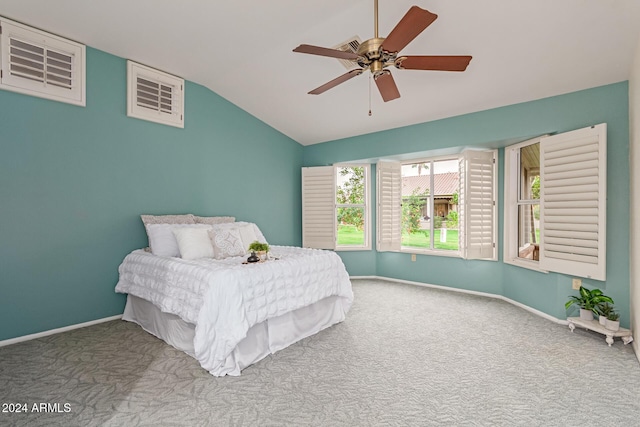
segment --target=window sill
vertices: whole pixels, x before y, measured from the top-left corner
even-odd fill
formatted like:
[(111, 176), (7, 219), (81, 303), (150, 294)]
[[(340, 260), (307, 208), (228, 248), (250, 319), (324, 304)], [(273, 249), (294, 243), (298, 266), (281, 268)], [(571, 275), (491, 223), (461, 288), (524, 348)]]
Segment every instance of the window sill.
[(401, 248), (400, 253), (405, 253), (414, 254), (439, 256), (459, 258), (462, 258), (459, 251), (435, 250), (425, 250), (406, 248)]
[(343, 246), (339, 247), (336, 247), (335, 250), (337, 252), (362, 251), (371, 251), (372, 248), (369, 246), (358, 246), (350, 247)]
[(513, 265), (519, 267), (528, 269), (547, 274), (548, 270), (544, 270), (539, 267), (539, 261), (531, 261), (520, 259), (516, 259), (504, 257), (503, 262), (506, 264)]

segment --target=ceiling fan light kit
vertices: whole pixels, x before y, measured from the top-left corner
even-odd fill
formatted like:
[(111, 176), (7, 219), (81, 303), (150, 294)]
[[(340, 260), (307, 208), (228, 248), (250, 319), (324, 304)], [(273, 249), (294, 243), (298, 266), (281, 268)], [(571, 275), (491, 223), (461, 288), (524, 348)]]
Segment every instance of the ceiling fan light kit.
[(350, 71), (328, 82), (309, 92), (309, 94), (318, 95), (369, 70), (373, 76), (382, 98), (386, 102), (399, 98), (400, 94), (390, 70), (386, 68), (394, 65), (397, 69), (441, 71), (465, 71), (472, 58), (468, 55), (448, 56), (398, 56), (399, 52), (437, 19), (437, 15), (432, 13), (417, 6), (412, 6), (409, 10), (393, 29), (386, 38), (378, 37), (378, 0), (374, 0), (374, 37), (365, 41), (360, 44), (356, 53), (304, 44), (297, 47), (294, 52), (310, 54), (352, 61), (361, 67)]

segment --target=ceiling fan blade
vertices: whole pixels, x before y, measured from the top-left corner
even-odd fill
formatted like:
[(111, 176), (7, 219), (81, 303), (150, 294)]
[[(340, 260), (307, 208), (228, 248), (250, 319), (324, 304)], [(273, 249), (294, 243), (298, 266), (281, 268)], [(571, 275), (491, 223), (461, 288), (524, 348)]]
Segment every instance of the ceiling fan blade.
[(422, 70), (449, 71), (465, 71), (473, 56), (403, 56), (396, 59), (395, 66), (399, 69)]
[(383, 43), (381, 47), (384, 51), (392, 53), (398, 52), (411, 42), (417, 36), (436, 20), (437, 15), (413, 5), (390, 33)]
[(400, 94), (395, 82), (394, 78), (388, 70), (384, 70), (379, 74), (374, 77), (375, 82), (382, 97), (385, 102), (391, 101), (400, 97)]
[(321, 47), (304, 44), (300, 45), (292, 51), (294, 52), (312, 54), (316, 55), (329, 57), (350, 60), (356, 60), (360, 57), (352, 52), (347, 52), (335, 49)]
[(336, 78), (313, 90), (307, 93), (310, 94), (317, 95), (322, 93), (350, 79), (361, 74), (365, 70), (361, 69), (354, 69)]

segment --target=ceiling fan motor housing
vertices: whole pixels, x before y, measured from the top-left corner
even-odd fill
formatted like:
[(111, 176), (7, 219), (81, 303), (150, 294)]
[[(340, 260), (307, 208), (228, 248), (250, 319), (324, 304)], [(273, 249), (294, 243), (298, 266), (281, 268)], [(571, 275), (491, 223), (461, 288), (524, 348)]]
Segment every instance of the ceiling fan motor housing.
[(369, 68), (372, 74), (377, 75), (386, 67), (393, 64), (398, 52), (390, 53), (385, 51), (381, 48), (385, 38), (372, 38), (361, 43), (358, 49), (357, 54), (359, 57), (357, 61), (362, 68)]

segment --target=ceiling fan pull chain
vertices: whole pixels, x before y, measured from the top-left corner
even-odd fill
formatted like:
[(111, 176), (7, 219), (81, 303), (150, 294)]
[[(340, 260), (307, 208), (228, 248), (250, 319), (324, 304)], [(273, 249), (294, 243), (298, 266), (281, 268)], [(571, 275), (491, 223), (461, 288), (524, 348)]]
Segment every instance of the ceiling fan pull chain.
[(368, 115), (371, 116), (372, 116), (371, 103), (371, 74), (369, 74), (369, 110)]

